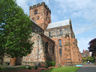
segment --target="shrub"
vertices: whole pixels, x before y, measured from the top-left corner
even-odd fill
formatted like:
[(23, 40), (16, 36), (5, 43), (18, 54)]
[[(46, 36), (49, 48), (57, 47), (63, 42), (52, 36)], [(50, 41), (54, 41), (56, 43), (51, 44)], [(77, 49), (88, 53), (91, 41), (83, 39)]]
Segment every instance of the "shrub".
[(24, 68), (28, 69), (32, 69), (33, 67), (28, 65)]
[(38, 66), (34, 66), (34, 69), (37, 70), (38, 68)]
[(30, 65), (28, 69), (32, 69), (32, 65), (31, 67)]
[(0, 71), (2, 69), (0, 66)]
[(51, 66), (55, 66), (56, 62), (55, 61), (51, 61)]
[(27, 67), (25, 66), (20, 66), (21, 69), (25, 69)]
[(55, 64), (55, 61), (46, 61), (46, 68), (50, 66), (55, 66), (56, 62)]

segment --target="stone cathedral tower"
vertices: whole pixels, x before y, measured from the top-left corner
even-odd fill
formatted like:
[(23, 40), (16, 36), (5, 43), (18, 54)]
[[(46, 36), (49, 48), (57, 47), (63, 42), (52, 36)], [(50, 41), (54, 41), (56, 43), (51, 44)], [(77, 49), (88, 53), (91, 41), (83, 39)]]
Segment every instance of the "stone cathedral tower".
[(40, 3), (36, 5), (32, 6), (30, 6), (30, 12), (29, 10), (30, 14), (29, 12), (30, 18), (32, 20), (39, 26), (44, 30), (46, 29), (49, 23), (51, 23), (51, 12), (49, 8), (48, 9), (47, 4), (46, 6), (44, 2), (43, 1), (40, 5)]

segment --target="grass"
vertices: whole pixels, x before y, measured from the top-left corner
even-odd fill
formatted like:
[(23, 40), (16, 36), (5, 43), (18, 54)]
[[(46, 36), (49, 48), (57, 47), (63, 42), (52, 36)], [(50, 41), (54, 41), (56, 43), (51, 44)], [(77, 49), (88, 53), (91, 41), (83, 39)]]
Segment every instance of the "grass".
[(0, 66), (0, 72), (2, 71), (5, 72), (13, 72), (11, 71), (16, 72), (20, 70), (27, 69), (31, 70), (32, 68), (36, 69), (39, 68), (35, 66), (31, 66), (25, 65), (27, 66)]
[(78, 72), (76, 71), (80, 68), (79, 67), (75, 67), (69, 66), (70, 67), (65, 67), (53, 68), (49, 70), (44, 70), (40, 72)]
[(13, 66), (14, 67), (10, 67), (6, 66), (8, 67), (4, 66), (1, 66), (0, 69), (0, 71), (8, 71), (9, 72), (13, 70), (14, 71), (23, 69), (27, 68), (25, 66), (21, 66), (17, 67)]

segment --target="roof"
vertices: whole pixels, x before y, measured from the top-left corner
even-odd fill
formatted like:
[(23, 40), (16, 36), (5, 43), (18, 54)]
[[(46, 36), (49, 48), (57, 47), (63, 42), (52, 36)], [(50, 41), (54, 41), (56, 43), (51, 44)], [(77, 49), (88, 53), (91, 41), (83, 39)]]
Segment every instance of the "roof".
[(66, 20), (53, 23), (50, 23), (47, 28), (47, 29), (59, 27), (63, 26), (70, 25), (70, 19), (68, 19)]

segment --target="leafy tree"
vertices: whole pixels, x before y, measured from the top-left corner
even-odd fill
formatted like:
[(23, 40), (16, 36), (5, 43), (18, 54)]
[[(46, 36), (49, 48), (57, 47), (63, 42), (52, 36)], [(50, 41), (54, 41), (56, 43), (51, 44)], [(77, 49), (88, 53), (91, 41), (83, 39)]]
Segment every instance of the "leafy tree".
[(94, 50), (96, 53), (96, 38), (94, 39), (92, 39), (89, 43), (89, 50), (93, 52)]
[[(4, 34), (2, 30), (0, 30), (0, 64), (3, 64), (3, 58), (5, 51), (4, 42), (5, 44), (4, 40), (3, 35), (4, 37)], [(2, 34), (1, 35), (1, 33), (2, 33)]]
[(93, 62), (95, 62), (95, 58), (93, 57), (88, 57), (88, 61), (95, 63)]
[[(2, 37), (2, 32), (0, 36), (1, 36), (0, 39), (5, 37), (4, 42), (5, 41), (7, 42), (3, 44), (6, 49), (5, 50), (7, 54), (8, 54), (13, 58), (15, 58), (25, 56), (31, 52), (32, 46), (33, 43), (29, 41), (29, 40), (31, 36), (30, 35), (32, 31), (32, 25), (33, 23), (26, 14), (24, 14), (23, 10), (16, 4), (15, 0), (0, 0), (0, 23), (2, 30), (3, 28), (4, 34), (5, 36)], [(2, 41), (0, 44), (1, 46)]]
[(95, 58), (93, 57), (84, 57), (82, 58), (83, 62), (89, 62), (87, 61), (94, 63), (95, 62)]
[(3, 27), (4, 27), (3, 15), (4, 13), (3, 14), (4, 10), (3, 12), (4, 7), (4, 3), (3, 5), (4, 0), (0, 0), (0, 64), (3, 64), (3, 58), (5, 51), (5, 41), (6, 43), (5, 38), (5, 33), (3, 32), (5, 32)]
[(93, 52), (92, 53), (92, 56), (95, 57), (95, 62), (96, 62), (96, 56), (95, 56), (96, 52), (96, 38), (92, 39), (89, 43), (89, 51)]

